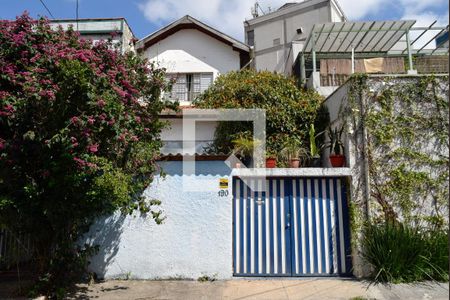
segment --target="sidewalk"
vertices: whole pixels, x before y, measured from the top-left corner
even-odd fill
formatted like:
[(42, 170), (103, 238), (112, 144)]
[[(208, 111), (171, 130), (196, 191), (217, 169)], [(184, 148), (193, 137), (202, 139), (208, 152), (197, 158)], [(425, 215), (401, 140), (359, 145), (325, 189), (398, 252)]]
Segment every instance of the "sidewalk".
[(91, 285), (80, 285), (78, 290), (70, 299), (137, 299), (141, 300), (148, 299), (181, 299), (185, 300), (192, 299), (268, 299), (272, 300), (281, 299), (352, 299), (356, 300), (371, 299), (449, 299), (449, 290), (448, 283), (444, 284), (431, 283), (410, 285), (405, 284), (388, 286), (378, 285), (370, 285), (366, 282), (349, 279), (336, 279), (309, 278), (305, 279), (239, 279), (228, 281), (200, 282), (194, 281), (139, 281), (135, 280), (123, 281), (108, 281)]

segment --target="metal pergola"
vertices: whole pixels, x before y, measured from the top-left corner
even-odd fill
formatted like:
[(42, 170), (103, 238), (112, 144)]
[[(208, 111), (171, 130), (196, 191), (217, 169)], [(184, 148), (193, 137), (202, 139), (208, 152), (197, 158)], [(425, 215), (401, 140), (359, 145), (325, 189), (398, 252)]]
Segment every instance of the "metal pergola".
[[(349, 57), (351, 54), (352, 62), (352, 74), (354, 71), (354, 64), (355, 52), (358, 57), (370, 57), (381, 55), (404, 56), (406, 51), (408, 58), (409, 71), (413, 71), (413, 64), (412, 55), (425, 54), (439, 54), (448, 53), (448, 26), (434, 26), (436, 21), (427, 27), (413, 27), (416, 21), (410, 20), (400, 20), (396, 21), (373, 21), (351, 22), (339, 22), (319, 24), (314, 25), (299, 56), (302, 72), (301, 77), (305, 78), (304, 70), (305, 60), (305, 55), (312, 59), (313, 72), (317, 71), (317, 55), (323, 58), (327, 58)], [(440, 39), (434, 48), (431, 43)]]

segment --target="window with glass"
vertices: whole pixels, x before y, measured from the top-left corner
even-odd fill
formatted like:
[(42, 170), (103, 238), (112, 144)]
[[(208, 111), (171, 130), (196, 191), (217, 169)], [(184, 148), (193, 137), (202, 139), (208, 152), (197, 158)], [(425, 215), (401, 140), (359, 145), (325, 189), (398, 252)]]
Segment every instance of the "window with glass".
[(173, 100), (178, 100), (180, 103), (185, 102), (191, 102), (196, 99), (199, 95), (209, 87), (212, 82), (213, 77), (213, 73), (179, 73), (175, 74), (168, 74), (169, 79), (175, 80), (172, 87), (172, 91), (168, 97)]

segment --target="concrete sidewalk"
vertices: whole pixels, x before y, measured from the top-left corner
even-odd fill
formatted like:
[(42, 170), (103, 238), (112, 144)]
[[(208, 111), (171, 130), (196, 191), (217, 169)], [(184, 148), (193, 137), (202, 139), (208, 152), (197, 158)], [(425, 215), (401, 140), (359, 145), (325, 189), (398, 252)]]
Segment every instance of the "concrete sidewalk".
[(349, 279), (336, 279), (308, 278), (306, 279), (239, 279), (227, 281), (202, 282), (192, 281), (139, 281), (135, 280), (121, 281), (116, 280), (90, 285), (78, 285), (79, 289), (69, 298), (74, 299), (137, 299), (141, 300), (148, 299), (236, 299), (268, 299), (272, 300), (281, 299), (399, 299), (449, 299), (449, 291), (448, 284), (431, 283), (410, 285), (375, 286), (365, 282)]

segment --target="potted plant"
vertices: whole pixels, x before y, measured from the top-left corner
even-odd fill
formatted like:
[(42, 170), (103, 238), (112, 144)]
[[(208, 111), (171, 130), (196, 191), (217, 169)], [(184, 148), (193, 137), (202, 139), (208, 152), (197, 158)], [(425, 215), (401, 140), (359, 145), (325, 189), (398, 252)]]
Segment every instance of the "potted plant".
[(290, 168), (296, 168), (300, 167), (301, 163), (301, 158), (307, 156), (307, 152), (305, 148), (302, 146), (302, 142), (300, 139), (291, 137), (285, 142), (284, 147), (280, 152), (280, 156), (287, 162)]
[(318, 133), (320, 134), (315, 135), (315, 128), (313, 123), (312, 125), (311, 123), (309, 132), (310, 146), (310, 166), (313, 167), (320, 167), (321, 165), (320, 147), (317, 146), (316, 141), (316, 137), (317, 137), (323, 133), (324, 132)]
[(266, 168), (276, 168), (277, 164), (276, 155), (271, 151), (267, 151), (266, 154)]
[(246, 167), (251, 167), (252, 163), (252, 158), (253, 150), (255, 146), (255, 141), (246, 137), (242, 135), (232, 141), (233, 145), (234, 145), (233, 154), (237, 156), (242, 162)]
[(331, 126), (328, 129), (328, 138), (329, 136), (328, 148), (330, 149), (330, 153), (329, 157), (331, 165), (334, 167), (343, 167), (345, 164), (345, 156), (343, 155), (344, 149), (343, 144), (341, 139), (344, 128), (344, 125), (340, 128), (336, 128), (332, 129)]

